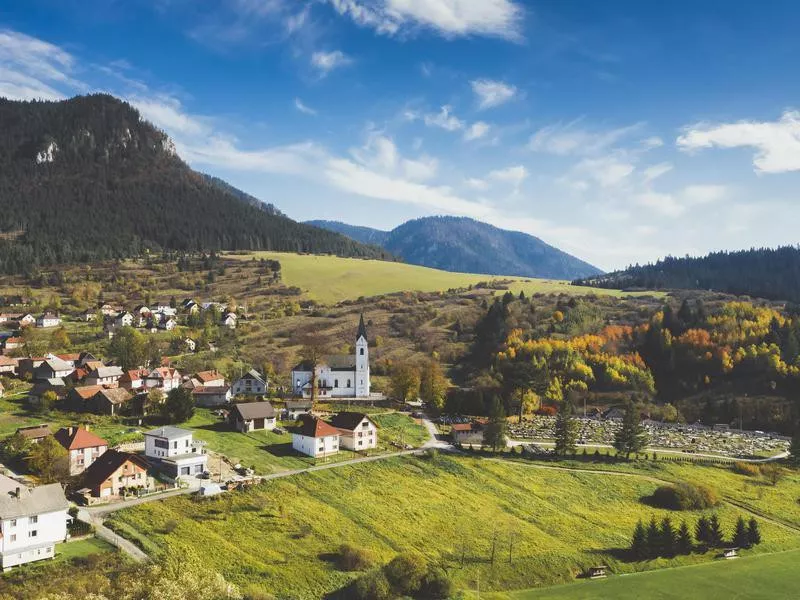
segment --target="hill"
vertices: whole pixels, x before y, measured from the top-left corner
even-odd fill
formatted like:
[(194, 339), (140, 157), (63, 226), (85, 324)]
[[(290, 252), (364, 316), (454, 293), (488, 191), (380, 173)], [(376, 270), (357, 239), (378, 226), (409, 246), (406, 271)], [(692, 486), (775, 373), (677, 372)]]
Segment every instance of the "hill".
[(774, 249), (753, 249), (734, 252), (716, 252), (703, 257), (690, 257), (678, 258), (669, 256), (653, 264), (631, 266), (624, 270), (593, 277), (578, 279), (574, 282), (581, 285), (615, 289), (639, 288), (646, 289), (693, 289), (710, 290), (738, 295), (746, 295), (774, 300), (800, 302), (800, 247), (787, 246)]
[(32, 272), (42, 265), (92, 261), (137, 255), (146, 249), (199, 250), (270, 249), (385, 258), (387, 253), (376, 247), (368, 247), (340, 235), (295, 222), (279, 214), (253, 205), (253, 201), (190, 169), (177, 155), (172, 140), (145, 120), (130, 105), (108, 95), (90, 95), (57, 102), (20, 102), (0, 99), (0, 199), (0, 272)]
[(408, 263), (457, 272), (562, 279), (574, 279), (602, 274), (599, 269), (544, 242), (540, 239), (524, 233), (505, 230), (468, 218), (458, 217), (427, 217), (409, 221), (389, 232), (328, 221), (310, 221), (311, 224), (341, 233), (361, 242), (379, 244), (394, 255), (401, 257)]
[(204, 173), (200, 173), (206, 180), (228, 193), (232, 194), (241, 200), (268, 214), (275, 216), (285, 217), (287, 216), (278, 209), (273, 204), (265, 202), (233, 186), (227, 182), (217, 177)]

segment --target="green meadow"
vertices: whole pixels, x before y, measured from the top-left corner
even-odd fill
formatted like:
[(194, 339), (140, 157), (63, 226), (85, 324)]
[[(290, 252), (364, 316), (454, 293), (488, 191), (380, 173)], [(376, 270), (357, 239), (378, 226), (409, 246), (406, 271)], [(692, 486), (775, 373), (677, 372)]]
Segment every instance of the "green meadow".
[[(693, 524), (700, 512), (672, 513), (651, 508), (640, 501), (658, 486), (653, 477), (532, 468), (516, 462), (438, 455), (426, 457), (402, 457), (271, 480), (248, 490), (210, 499), (179, 497), (134, 507), (113, 515), (114, 524), (131, 536), (147, 538), (149, 548), (177, 553), (191, 547), (207, 565), (238, 585), (284, 598), (318, 598), (346, 586), (357, 574), (340, 571), (335, 562), (337, 549), (343, 542), (366, 548), (379, 566), (402, 551), (419, 551), (431, 562), (446, 568), (460, 589), (490, 591), (518, 590), (572, 582), (586, 567), (605, 563), (617, 574), (713, 561), (713, 553), (635, 563), (621, 561), (619, 550), (627, 547), (632, 529), (639, 519), (671, 517), (676, 526), (683, 518)], [(760, 520), (764, 542), (746, 555), (800, 548), (800, 531), (764, 519)], [(751, 516), (741, 508), (725, 503), (715, 510), (727, 535), (739, 515)], [(743, 477), (725, 470), (723, 476), (730, 485), (738, 484)], [(778, 485), (798, 492), (797, 482), (787, 480)], [(697, 469), (697, 475), (720, 468), (686, 467)], [(679, 478), (680, 473), (666, 470), (666, 476)]]

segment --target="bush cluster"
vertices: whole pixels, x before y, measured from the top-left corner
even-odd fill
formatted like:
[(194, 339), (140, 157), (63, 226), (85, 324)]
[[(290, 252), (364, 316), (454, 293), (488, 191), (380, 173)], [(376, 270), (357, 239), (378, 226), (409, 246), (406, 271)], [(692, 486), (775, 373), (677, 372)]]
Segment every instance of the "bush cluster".
[(415, 553), (404, 553), (398, 555), (382, 568), (369, 571), (355, 581), (348, 596), (358, 600), (388, 600), (400, 597), (440, 599), (449, 598), (453, 592), (453, 584), (449, 577), (440, 569), (428, 564), (424, 557)]
[(661, 486), (657, 488), (649, 499), (651, 504), (657, 507), (672, 510), (704, 510), (718, 505), (719, 501), (716, 492), (707, 486), (683, 482), (678, 484)]

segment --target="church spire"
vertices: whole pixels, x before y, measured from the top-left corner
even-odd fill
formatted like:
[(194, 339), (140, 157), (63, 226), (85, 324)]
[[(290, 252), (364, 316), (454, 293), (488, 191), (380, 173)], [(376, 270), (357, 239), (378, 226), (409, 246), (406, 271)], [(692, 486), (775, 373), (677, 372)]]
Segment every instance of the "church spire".
[(366, 327), (364, 322), (363, 313), (361, 313), (360, 318), (356, 339), (357, 342), (362, 336), (367, 340), (367, 334)]

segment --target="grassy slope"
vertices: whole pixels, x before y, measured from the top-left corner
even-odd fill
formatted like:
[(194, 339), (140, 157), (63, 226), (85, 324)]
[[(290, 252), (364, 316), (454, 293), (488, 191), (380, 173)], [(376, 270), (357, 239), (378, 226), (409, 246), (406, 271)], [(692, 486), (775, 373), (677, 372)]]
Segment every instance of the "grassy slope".
[(229, 256), (249, 261), (253, 256), (280, 261), (282, 268), (282, 280), (286, 285), (300, 287), (310, 297), (322, 303), (329, 303), (405, 291), (437, 291), (465, 287), (492, 280), (508, 279), (514, 281), (511, 290), (517, 293), (523, 289), (528, 296), (535, 293), (598, 294), (624, 295), (620, 291), (572, 286), (564, 281), (456, 273), (400, 263), (324, 256), (268, 252), (257, 252), (249, 254)]
[(505, 595), (491, 595), (487, 597), (496, 600), (592, 600), (596, 599), (635, 600), (646, 598), (669, 600), (705, 600), (746, 598), (750, 600), (772, 600), (776, 598), (792, 598), (797, 596), (796, 572), (800, 551), (781, 553), (743, 558), (733, 561), (722, 561), (689, 567), (651, 572), (639, 574), (635, 577), (614, 577), (600, 581), (588, 581), (560, 587), (537, 590), (531, 590)]
[[(144, 505), (118, 513), (114, 517), (150, 537), (158, 545), (179, 551), (184, 544), (198, 550), (210, 566), (238, 584), (261, 584), (264, 589), (282, 598), (317, 598), (344, 585), (353, 576), (337, 570), (329, 557), (345, 541), (369, 548), (380, 562), (387, 561), (397, 552), (416, 548), (432, 560), (446, 562), (460, 587), (473, 588), (479, 577), (482, 590), (510, 590), (572, 581), (577, 572), (599, 562), (609, 564), (617, 573), (710, 560), (698, 555), (672, 560), (663, 559), (637, 564), (621, 563), (607, 550), (626, 546), (635, 521), (668, 514), (640, 504), (639, 497), (650, 494), (657, 484), (642, 478), (531, 469), (511, 463), (439, 456), (435, 463), (425, 459), (403, 458), (274, 480), (254, 490), (201, 502), (185, 497)], [(766, 552), (800, 547), (799, 534), (763, 521), (764, 542), (755, 552)], [(740, 511), (725, 505), (717, 511), (725, 530), (729, 531)], [(491, 541), (496, 527), (499, 542), (495, 566), (489, 564)], [(513, 564), (507, 564), (508, 540), (514, 536)], [(674, 521), (696, 519), (697, 514), (671, 514)], [(465, 566), (460, 566), (459, 547), (467, 547)], [(179, 525), (167, 534), (165, 524), (174, 519)]]

